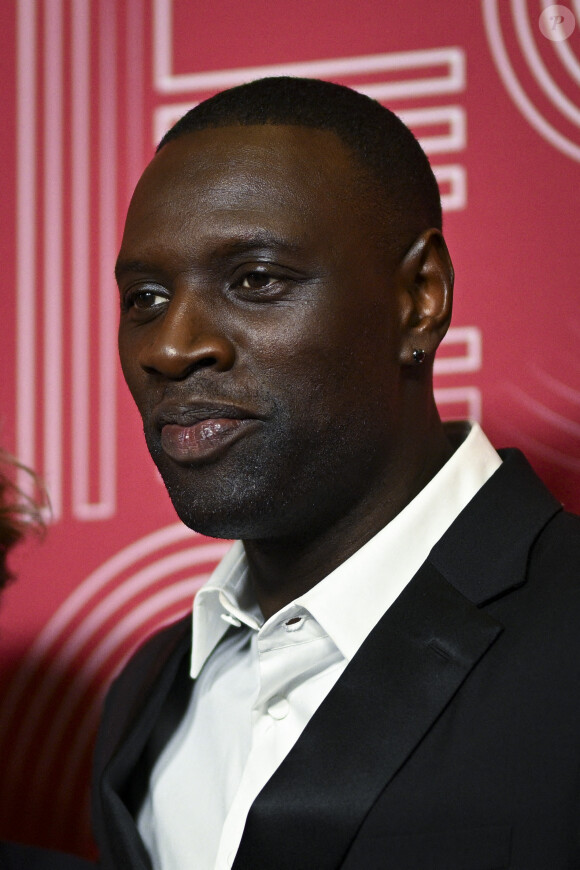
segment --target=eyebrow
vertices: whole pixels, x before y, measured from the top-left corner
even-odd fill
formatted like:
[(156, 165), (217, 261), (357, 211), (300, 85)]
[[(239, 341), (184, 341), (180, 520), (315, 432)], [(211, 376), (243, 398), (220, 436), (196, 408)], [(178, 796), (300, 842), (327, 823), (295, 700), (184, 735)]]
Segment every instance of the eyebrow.
[(222, 252), (226, 255), (232, 255), (260, 248), (278, 249), (289, 252), (295, 252), (301, 250), (301, 245), (297, 242), (281, 237), (269, 232), (254, 232), (235, 240), (229, 240), (224, 243)]
[[(216, 247), (211, 258), (226, 258), (261, 249), (278, 250), (290, 254), (299, 252), (303, 246), (299, 243), (273, 234), (269, 232), (255, 232), (235, 239), (226, 239), (220, 244), (216, 239)], [(115, 267), (115, 276), (117, 281), (121, 275), (128, 273), (147, 274), (155, 274), (160, 272), (159, 265), (143, 259), (126, 259), (118, 258)]]
[(134, 259), (136, 260), (117, 259), (114, 271), (115, 277), (118, 281), (121, 275), (131, 272), (147, 274), (158, 272), (158, 268), (143, 260)]

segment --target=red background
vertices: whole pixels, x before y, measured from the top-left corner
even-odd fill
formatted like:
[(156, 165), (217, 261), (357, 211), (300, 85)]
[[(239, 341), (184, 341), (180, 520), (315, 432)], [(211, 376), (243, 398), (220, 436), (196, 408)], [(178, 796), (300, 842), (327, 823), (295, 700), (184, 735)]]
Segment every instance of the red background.
[[(388, 84), (385, 102), (398, 112), (444, 108), (443, 119), (412, 126), (425, 143), (435, 169), (452, 166), (466, 189), (445, 211), (445, 233), (458, 272), (453, 330), (435, 381), (443, 415), (477, 414), (495, 445), (521, 446), (554, 492), (572, 509), (580, 509), (580, 327), (576, 215), (580, 182), (580, 27), (562, 44), (541, 35), (537, 20), (546, 3), (535, 0), (383, 0), (294, 0), (290, 3), (165, 0), (23, 0), (1, 4), (3, 109), (0, 143), (3, 168), (1, 247), (4, 280), (1, 443), (46, 477), (56, 516), (43, 543), (29, 542), (12, 560), (20, 579), (5, 592), (0, 615), (2, 706), (0, 713), (0, 836), (91, 853), (86, 787), (92, 741), (104, 688), (132, 648), (156, 626), (189, 608), (192, 594), (225, 547), (181, 529), (145, 449), (138, 418), (122, 381), (115, 354), (116, 296), (111, 272), (129, 195), (167, 118), (227, 84), (268, 73), (271, 65), (296, 74), (316, 74), (310, 63), (328, 60), (318, 75), (360, 87)], [(580, 22), (580, 3), (567, 2)], [(516, 84), (506, 82), (506, 59)], [(363, 57), (363, 72), (356, 72), (354, 59)], [(213, 71), (213, 79), (190, 78)], [(445, 137), (437, 150), (431, 137)]]

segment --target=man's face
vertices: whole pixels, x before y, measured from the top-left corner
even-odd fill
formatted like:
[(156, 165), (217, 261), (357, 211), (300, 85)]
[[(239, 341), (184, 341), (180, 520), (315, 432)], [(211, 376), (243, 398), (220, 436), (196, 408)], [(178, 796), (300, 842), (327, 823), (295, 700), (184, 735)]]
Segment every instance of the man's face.
[(267, 125), (210, 129), (186, 135), (166, 145), (150, 164), (138, 185), (129, 210), (117, 268), (121, 300), (119, 343), (123, 372), (143, 419), (146, 441), (182, 521), (200, 532), (220, 537), (295, 539), (316, 534), (364, 505), (393, 462), (400, 435), (398, 417), (402, 388), (399, 362), (401, 303), (394, 279), (395, 265), (380, 251), (369, 230), (373, 218), (357, 191), (360, 174), (348, 151), (333, 133), (297, 127)]

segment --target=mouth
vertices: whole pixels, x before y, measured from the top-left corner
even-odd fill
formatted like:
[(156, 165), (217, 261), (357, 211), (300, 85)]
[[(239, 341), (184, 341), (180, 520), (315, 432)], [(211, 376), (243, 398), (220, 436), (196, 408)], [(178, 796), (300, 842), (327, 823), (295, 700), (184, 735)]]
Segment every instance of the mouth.
[(176, 462), (186, 464), (215, 460), (234, 443), (260, 426), (261, 421), (257, 414), (246, 409), (230, 405), (211, 406), (205, 404), (161, 408), (156, 420), (161, 439), (161, 446), (165, 454)]

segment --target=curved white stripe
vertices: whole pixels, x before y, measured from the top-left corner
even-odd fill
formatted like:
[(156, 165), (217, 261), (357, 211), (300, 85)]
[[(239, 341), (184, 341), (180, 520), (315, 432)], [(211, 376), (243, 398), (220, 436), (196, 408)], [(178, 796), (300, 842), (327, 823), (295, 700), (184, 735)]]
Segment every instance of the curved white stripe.
[[(552, 46), (559, 56), (564, 65), (574, 81), (580, 85), (580, 64), (573, 52), (567, 39), (559, 42), (553, 41)], [(544, 10), (553, 4), (551, 0), (542, 0)], [(577, 17), (580, 17), (580, 0), (576, 0)]]
[(576, 438), (580, 438), (580, 424), (554, 411), (536, 399), (529, 395), (523, 390), (515, 384), (506, 384), (505, 387), (524, 407), (532, 412), (538, 417), (553, 426), (556, 431), (563, 432)]
[(580, 85), (580, 64), (571, 49), (570, 44), (567, 40), (557, 42), (551, 42), (554, 49), (559, 55), (562, 62), (576, 84)]
[(100, 601), (82, 622), (82, 633), (77, 632), (69, 638), (58, 654), (59, 667), (67, 666), (83, 646), (87, 645), (93, 637), (111, 617), (136, 596), (140, 595), (160, 580), (202, 563), (219, 560), (225, 551), (224, 545), (215, 544), (211, 545), (198, 545), (190, 549), (178, 551), (149, 564), (115, 587), (113, 591)]
[[(129, 545), (109, 559), (86, 578), (65, 601), (37, 637), (27, 653), (26, 657), (5, 691), (3, 703), (0, 707), (0, 736), (6, 728), (6, 720), (10, 719), (12, 710), (17, 706), (36, 672), (38, 666), (30, 663), (41, 663), (48, 655), (55, 644), (59, 641), (79, 612), (97, 595), (102, 594), (104, 587), (119, 574), (141, 559), (152, 555), (155, 551), (182, 541), (207, 540), (193, 532), (181, 523), (176, 523), (156, 531)], [(226, 549), (228, 545), (225, 541), (204, 546), (220, 546)], [(203, 561), (201, 554), (198, 561)], [(200, 549), (205, 545), (199, 544)]]
[(82, 609), (116, 576), (136, 562), (158, 550), (187, 538), (191, 540), (200, 537), (179, 522), (158, 530), (131, 544), (110, 558), (86, 578), (68, 597), (37, 636), (29, 649), (21, 666), (14, 675), (4, 695), (4, 702), (0, 707), (0, 735), (4, 731), (6, 718), (10, 716), (10, 710), (17, 705), (35, 673), (35, 669), (30, 667), (30, 662), (42, 662), (67, 629), (78, 613)]
[[(82, 719), (75, 725), (70, 746), (67, 752), (67, 763), (64, 772), (59, 770), (59, 786), (64, 794), (70, 794), (72, 799), (84, 788), (86, 768), (91, 766), (92, 741), (100, 719), (103, 704), (109, 685), (104, 685), (88, 699), (85, 713)], [(54, 804), (55, 814), (50, 826), (56, 833), (56, 840), (60, 839), (60, 833), (63, 837), (67, 832), (71, 817), (79, 818), (78, 808), (62, 800)], [(161, 620), (156, 630), (160, 630), (180, 617), (179, 607), (180, 601), (176, 600), (176, 612)], [(53, 780), (49, 779), (47, 789), (50, 795), (54, 790)]]
[(507, 54), (500, 29), (496, 0), (482, 0), (482, 6), (485, 26), (488, 40), (493, 58), (499, 73), (510, 96), (523, 115), (539, 134), (560, 151), (576, 161), (580, 161), (580, 147), (570, 141), (553, 128), (540, 114), (533, 105), (523, 90), (515, 75)]
[(187, 539), (194, 540), (204, 540), (201, 536), (187, 528), (182, 523), (178, 522), (153, 532), (130, 544), (108, 559), (87, 577), (70, 595), (39, 634), (30, 650), (30, 655), (36, 658), (44, 657), (55, 641), (82, 608), (116, 576), (139, 560), (152, 555), (156, 551)]
[(540, 458), (569, 472), (576, 473), (580, 472), (580, 459), (575, 458), (539, 441), (530, 435), (517, 429), (513, 434), (513, 443), (521, 445), (522, 448), (528, 450)]
[(580, 111), (557, 86), (550, 75), (536, 47), (527, 15), (525, 0), (512, 0), (512, 9), (516, 24), (516, 33), (525, 59), (534, 77), (544, 92), (549, 98), (555, 107), (559, 109), (573, 124), (580, 127)]
[[(60, 689), (63, 677), (67, 672), (59, 658), (54, 661), (45, 675), (42, 683), (32, 697), (26, 711), (26, 718), (20, 723), (18, 744), (11, 753), (9, 761), (4, 765), (3, 778), (8, 787), (17, 778), (29, 751), (29, 745), (34, 742), (35, 729), (39, 723), (54, 722), (52, 704)], [(147, 600), (138, 605), (133, 611), (116, 625), (106, 637), (112, 636), (114, 649), (118, 648), (126, 638), (122, 633), (122, 626), (131, 625), (131, 621), (137, 613), (141, 620), (146, 613), (150, 617), (154, 606)], [(184, 608), (191, 607), (191, 600), (194, 590), (200, 584), (190, 579), (167, 587), (151, 597), (156, 601), (163, 600), (163, 595), (172, 603), (181, 589), (186, 588), (190, 591), (190, 599), (184, 603)], [(93, 664), (83, 666), (80, 672), (88, 678), (94, 671), (103, 666), (103, 662), (99, 662), (94, 652), (88, 661)], [(81, 677), (78, 673), (72, 680), (67, 689), (64, 701), (59, 701), (59, 707), (69, 704), (68, 696), (78, 684)], [(73, 637), (79, 649), (87, 645), (87, 638), (81, 625)], [(103, 648), (107, 652), (106, 640), (101, 640), (96, 648), (97, 651)], [(9, 708), (14, 709), (14, 705), (6, 699), (5, 703)], [(46, 738), (43, 733), (43, 746), (46, 746)]]
[(546, 372), (537, 365), (532, 363), (531, 367), (535, 372), (538, 379), (554, 393), (562, 398), (575, 404), (580, 406), (580, 390), (575, 389), (567, 384), (562, 382)]
[[(3, 774), (7, 781), (20, 765), (37, 722), (43, 719), (50, 704), (50, 700), (61, 681), (63, 673), (81, 650), (89, 645), (94, 635), (119, 608), (128, 603), (133, 596), (141, 593), (162, 578), (199, 563), (219, 558), (227, 545), (221, 544), (194, 547), (163, 558), (141, 570), (114, 589), (112, 593), (101, 601), (68, 640), (43, 678), (42, 684), (35, 691), (28, 704), (26, 720), (20, 724), (18, 745), (12, 753)], [(3, 706), (7, 715), (3, 716), (2, 729), (6, 728), (4, 719), (10, 719), (10, 712), (16, 709), (22, 695), (44, 661), (29, 653), (17, 673), (23, 677), (4, 695)], [(137, 608), (140, 612), (150, 606), (145, 602)]]
[[(40, 723), (47, 722), (42, 713), (31, 713), (36, 725), (42, 728), (42, 750), (34, 775), (35, 787), (42, 788), (42, 780), (49, 773), (60, 744), (71, 733), (70, 724), (75, 715), (77, 704), (86, 692), (91, 681), (100, 670), (107, 670), (107, 665), (118, 653), (119, 649), (136, 630), (148, 623), (152, 613), (165, 611), (170, 606), (183, 603), (185, 608), (190, 607), (193, 593), (200, 584), (188, 579), (161, 590), (135, 608), (114, 626), (95, 648), (91, 655), (81, 666), (62, 694), (47, 699), (45, 706), (51, 710), (50, 724), (48, 728)], [(60, 784), (64, 794), (73, 768), (72, 757), (67, 750), (67, 766)], [(75, 725), (77, 738), (73, 738), (73, 750), (78, 753), (79, 735), (84, 748), (87, 744), (87, 736), (83, 728)], [(97, 709), (89, 705), (91, 720)], [(50, 789), (50, 781), (46, 784)], [(55, 700), (58, 705), (55, 709)]]

